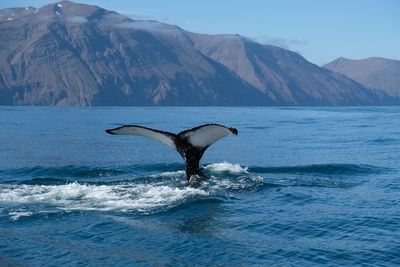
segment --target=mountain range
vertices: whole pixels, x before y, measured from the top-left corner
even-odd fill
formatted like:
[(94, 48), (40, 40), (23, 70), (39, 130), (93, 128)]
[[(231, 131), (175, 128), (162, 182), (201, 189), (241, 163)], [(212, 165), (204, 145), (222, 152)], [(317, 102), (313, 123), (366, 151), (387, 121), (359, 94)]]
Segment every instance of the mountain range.
[(332, 66), (333, 62), (323, 68), (309, 62), (299, 54), (279, 47), (260, 44), (239, 35), (212, 35), (193, 33), (175, 26), (155, 21), (135, 20), (115, 12), (91, 5), (78, 4), (70, 1), (61, 1), (38, 9), (33, 7), (0, 9), (0, 105), (76, 105), (80, 106), (111, 105), (125, 106), (140, 105), (383, 105), (400, 103), (399, 95), (391, 89), (384, 90), (378, 85), (368, 83)]

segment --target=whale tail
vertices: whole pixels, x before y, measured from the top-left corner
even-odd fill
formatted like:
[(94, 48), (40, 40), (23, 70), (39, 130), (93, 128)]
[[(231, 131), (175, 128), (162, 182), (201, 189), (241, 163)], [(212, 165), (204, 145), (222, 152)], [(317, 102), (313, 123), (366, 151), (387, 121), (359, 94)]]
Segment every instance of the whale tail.
[(172, 133), (149, 128), (137, 125), (124, 125), (120, 127), (105, 130), (107, 133), (115, 135), (133, 135), (145, 137), (159, 142), (166, 145), (175, 150), (180, 154), (185, 161), (186, 176), (189, 182), (195, 177), (204, 177), (204, 173), (200, 165), (200, 161), (207, 148), (214, 143), (224, 137), (231, 135), (237, 135), (238, 133), (237, 129), (233, 128), (229, 128), (218, 124), (206, 124), (194, 128), (183, 131), (177, 134)]

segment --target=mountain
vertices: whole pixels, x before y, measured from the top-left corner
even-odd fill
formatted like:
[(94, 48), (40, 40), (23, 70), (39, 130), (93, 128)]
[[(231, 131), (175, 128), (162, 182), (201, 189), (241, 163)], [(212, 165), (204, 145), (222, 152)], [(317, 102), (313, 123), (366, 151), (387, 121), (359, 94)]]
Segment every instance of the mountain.
[(288, 50), (274, 46), (266, 45), (262, 45), (239, 36), (207, 35), (193, 34), (191, 39), (195, 40), (196, 48), (206, 55), (223, 64), (228, 67), (236, 73), (243, 79), (270, 97), (275, 104), (284, 105), (350, 105), (383, 103), (387, 97), (383, 94), (372, 90), (368, 90), (359, 84), (336, 73), (330, 72), (311, 63), (298, 54)]
[(339, 58), (325, 65), (324, 67), (332, 71), (340, 73), (364, 85), (365, 87), (379, 89), (392, 96), (400, 96), (400, 61), (382, 58), (373, 57), (359, 60), (354, 60), (343, 58)]
[(134, 22), (122, 15), (93, 6), (76, 4), (68, 1), (57, 3), (38, 9), (30, 8), (7, 10), (13, 17), (4, 18), (0, 25), (0, 42), (2, 46), (0, 53), (0, 98), (2, 104), (59, 105), (151, 105), (155, 104), (170, 105), (242, 105), (261, 104), (267, 101), (261, 92), (246, 83), (226, 67), (210, 59), (188, 46), (183, 46), (173, 39), (155, 35), (149, 32), (132, 28)]
[(153, 21), (133, 20), (120, 14), (96, 6), (79, 4), (68, 1), (63, 1), (37, 9), (32, 7), (0, 10), (0, 104), (7, 105), (218, 105), (368, 105), (389, 103), (394, 100), (382, 91), (369, 89), (346, 77), (310, 63), (298, 54), (278, 47), (262, 45), (237, 35), (208, 35), (192, 33), (175, 26)]

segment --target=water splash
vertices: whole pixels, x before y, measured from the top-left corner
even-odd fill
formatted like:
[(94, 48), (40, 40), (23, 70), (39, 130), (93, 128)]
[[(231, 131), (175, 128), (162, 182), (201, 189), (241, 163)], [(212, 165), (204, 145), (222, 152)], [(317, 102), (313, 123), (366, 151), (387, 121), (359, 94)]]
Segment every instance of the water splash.
[(248, 174), (248, 167), (243, 167), (238, 164), (232, 164), (227, 162), (224, 162), (220, 163), (215, 163), (205, 166), (205, 169), (208, 170), (216, 172), (227, 172), (231, 174)]
[[(200, 198), (229, 198), (233, 194), (249, 192), (257, 188), (262, 189), (280, 186), (286, 187), (291, 186), (328, 187), (344, 188), (355, 184), (335, 178), (335, 176), (373, 173), (385, 171), (381, 168), (368, 165), (334, 164), (270, 167), (248, 167), (226, 162), (208, 164), (204, 167), (209, 178), (194, 187), (187, 184), (183, 165), (171, 164), (141, 165), (114, 168), (96, 168), (81, 166), (70, 166), (55, 168), (40, 167), (15, 169), (11, 173), (34, 178), (20, 180), (19, 182), (0, 182), (0, 205), (4, 207), (0, 213), (9, 215), (12, 220), (17, 220), (38, 214), (46, 214), (57, 211), (89, 210), (149, 213), (155, 213), (181, 205)], [(135, 173), (137, 168), (142, 175), (138, 176), (131, 175), (129, 171)], [(104, 176), (105, 173), (112, 176), (111, 180)], [(37, 173), (45, 178), (36, 178)], [(11, 172), (4, 169), (2, 174)], [(148, 171), (150, 175), (143, 175)]]
[[(52, 206), (53, 208), (67, 211), (76, 210), (91, 210), (108, 211), (112, 210), (125, 211), (137, 211), (145, 213), (150, 213), (160, 208), (164, 208), (175, 205), (186, 199), (197, 196), (205, 196), (209, 194), (201, 189), (186, 187), (181, 188), (158, 184), (154, 185), (135, 184), (131, 183), (115, 185), (91, 185), (76, 182), (63, 185), (2, 185), (0, 188), (0, 204), (7, 206), (25, 206), (41, 204)], [(18, 219), (21, 213), (16, 214), (15, 211), (8, 213)], [(25, 212), (24, 216), (32, 215), (33, 213)]]

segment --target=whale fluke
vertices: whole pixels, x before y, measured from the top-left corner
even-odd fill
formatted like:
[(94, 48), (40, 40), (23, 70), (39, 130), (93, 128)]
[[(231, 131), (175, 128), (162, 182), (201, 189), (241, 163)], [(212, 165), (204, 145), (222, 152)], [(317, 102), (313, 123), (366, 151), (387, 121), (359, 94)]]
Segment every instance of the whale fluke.
[(157, 130), (141, 126), (135, 125), (126, 125), (112, 129), (107, 129), (106, 132), (110, 134), (117, 135), (134, 135), (146, 137), (159, 142), (168, 146), (176, 150), (175, 142), (176, 138), (176, 135), (172, 133)]
[(236, 128), (230, 128), (217, 124), (206, 124), (183, 131), (177, 134), (136, 125), (125, 125), (115, 128), (106, 130), (107, 133), (115, 135), (134, 135), (146, 137), (164, 144), (177, 151), (185, 161), (186, 169), (186, 175), (189, 183), (193, 177), (204, 177), (204, 174), (200, 166), (200, 160), (207, 148), (214, 143), (222, 138), (232, 134), (237, 136), (238, 132)]

